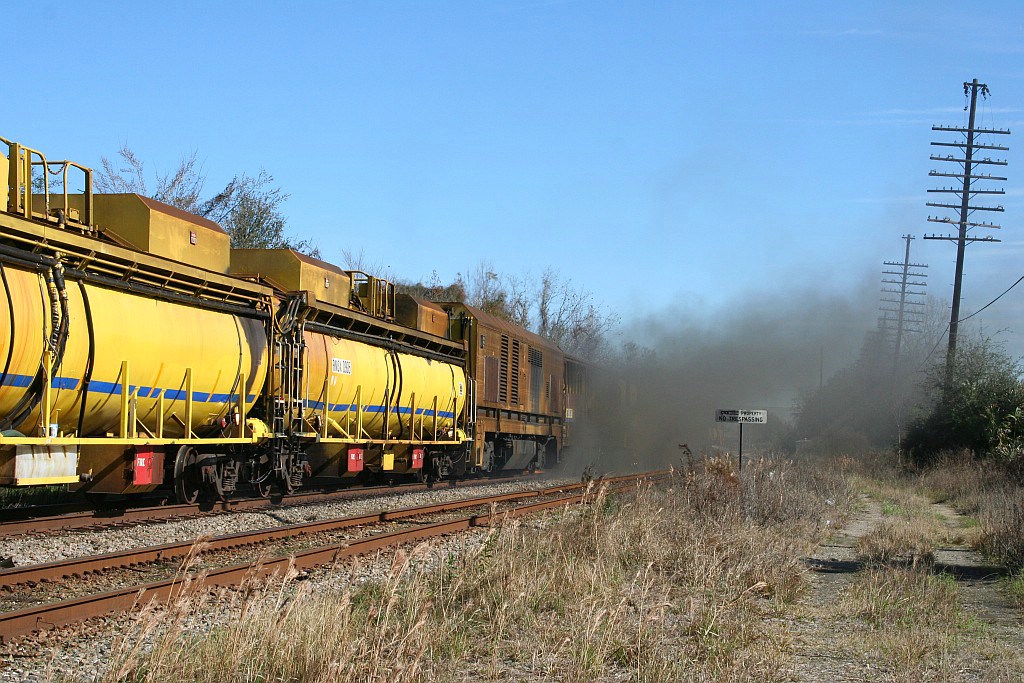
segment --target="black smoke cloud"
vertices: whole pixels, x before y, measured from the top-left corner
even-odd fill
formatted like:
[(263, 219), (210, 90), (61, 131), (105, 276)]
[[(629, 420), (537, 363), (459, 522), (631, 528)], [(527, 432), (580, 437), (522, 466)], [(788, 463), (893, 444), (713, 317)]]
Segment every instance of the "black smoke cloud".
[(593, 400), (589, 416), (579, 424), (576, 461), (603, 471), (660, 465), (680, 461), (680, 444), (688, 444), (695, 454), (727, 450), (735, 454), (738, 444), (738, 425), (715, 423), (715, 409), (767, 409), (769, 424), (744, 427), (744, 452), (751, 452), (772, 442), (777, 445), (790, 428), (795, 405), (832, 373), (849, 365), (862, 347), (866, 332), (875, 327), (878, 313), (877, 276), (870, 276), (853, 291), (845, 294), (780, 289), (771, 293), (761, 290), (744, 295), (711, 315), (700, 317), (676, 307), (624, 323), (620, 340), (622, 351), (592, 367)]

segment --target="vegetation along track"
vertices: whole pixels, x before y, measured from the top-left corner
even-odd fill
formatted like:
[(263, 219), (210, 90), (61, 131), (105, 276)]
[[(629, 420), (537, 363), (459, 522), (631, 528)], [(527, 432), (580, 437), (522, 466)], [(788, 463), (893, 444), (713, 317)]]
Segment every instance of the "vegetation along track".
[[(405, 493), (426, 490), (427, 484), (411, 483), (385, 487), (357, 487), (325, 492), (305, 492), (282, 497), (210, 501), (191, 504), (176, 504), (145, 507), (128, 507), (124, 504), (111, 506), (91, 507), (86, 504), (66, 504), (0, 509), (0, 538), (24, 534), (143, 522), (158, 521), (208, 514), (269, 508), (285, 505), (299, 505), (393, 493)], [(522, 477), (475, 479), (460, 485), (465, 486), (496, 484), (518, 480)]]
[[(221, 537), (207, 541), (205, 548), (228, 548), (382, 522), (391, 522), (467, 508), (573, 492), (569, 495), (551, 498), (504, 510), (435, 522), (316, 547), (285, 557), (245, 562), (190, 576), (179, 573), (172, 578), (0, 614), (0, 642), (117, 611), (124, 611), (153, 600), (167, 600), (178, 595), (189, 586), (232, 586), (253, 575), (269, 575), (287, 570), (290, 566), (302, 570), (407, 542), (454, 533), (489, 524), (496, 518), (520, 516), (585, 500), (590, 489), (588, 484), (572, 484), (515, 493), (508, 493), (465, 500), (282, 527)], [(118, 567), (126, 567), (190, 554), (195, 543), (188, 542), (0, 571), (0, 586), (31, 584)], [(668, 472), (653, 472), (605, 479), (612, 487), (627, 487), (638, 481), (666, 477)]]

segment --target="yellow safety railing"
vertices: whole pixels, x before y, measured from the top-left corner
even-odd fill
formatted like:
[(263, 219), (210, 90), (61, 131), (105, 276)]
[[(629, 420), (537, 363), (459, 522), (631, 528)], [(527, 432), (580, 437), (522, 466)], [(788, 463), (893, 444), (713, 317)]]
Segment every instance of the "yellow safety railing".
[[(35, 218), (55, 222), (60, 221), (55, 210), (60, 209), (65, 220), (88, 227), (94, 222), (92, 169), (68, 160), (50, 161), (39, 151), (0, 137), (0, 142), (8, 146), (8, 172), (0, 175), (0, 180), (6, 174), (7, 210), (29, 218)], [(69, 193), (69, 172), (73, 169), (80, 171), (83, 177), (82, 202), (73, 202), (71, 197), (80, 193)], [(50, 192), (50, 175), (59, 175), (61, 179), (61, 191), (57, 193)], [(36, 180), (33, 169), (41, 171), (41, 188)], [(42, 211), (37, 210), (35, 195), (41, 196)]]

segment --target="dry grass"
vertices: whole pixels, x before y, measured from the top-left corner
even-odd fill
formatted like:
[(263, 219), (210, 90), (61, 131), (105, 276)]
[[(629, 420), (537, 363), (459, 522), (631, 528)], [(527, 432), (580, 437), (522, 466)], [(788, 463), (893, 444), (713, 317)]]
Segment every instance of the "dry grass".
[(377, 580), (358, 582), (354, 574), (341, 590), (325, 591), (314, 581), (295, 582), (288, 577), (234, 594), (234, 618), (204, 634), (188, 634), (186, 627), (201, 608), (202, 595), (140, 618), (138, 634), (121, 642), (104, 681), (406, 681), (785, 680), (784, 665), (790, 644), (782, 624), (773, 618), (803, 591), (805, 570), (802, 560), (827, 520), (837, 518), (849, 496), (841, 480), (762, 462), (745, 469), (742, 482), (723, 461), (709, 461), (702, 471), (678, 477), (670, 487), (638, 487), (632, 495), (612, 497), (599, 490), (590, 506), (576, 506), (539, 518), (508, 522), (488, 531), (481, 542), (454, 552), (435, 543), (395, 554), (394, 565)]
[(923, 485), (938, 499), (945, 499), (977, 524), (971, 539), (975, 547), (1007, 567), (1012, 575), (1006, 586), (1017, 603), (1024, 605), (1024, 513), (1024, 489), (1008, 472), (996, 465), (962, 458), (955, 461), (948, 461), (922, 475)]
[(860, 476), (854, 478), (854, 486), (880, 503), (883, 519), (872, 530), (858, 540), (858, 559), (870, 565), (897, 564), (910, 567), (929, 566), (934, 562), (934, 550), (938, 547), (958, 542), (963, 534), (943, 523), (943, 519), (935, 513), (929, 500), (893, 479), (879, 479)]
[[(896, 568), (878, 568), (859, 575), (845, 593), (840, 605), (840, 613), (863, 622), (865, 626), (859, 634), (860, 645), (888, 672), (888, 679), (908, 682), (961, 680), (961, 675), (975, 665), (971, 658), (984, 647), (984, 628), (969, 617), (962, 607), (956, 583), (950, 576), (932, 574), (927, 571), (907, 571)], [(995, 654), (995, 647), (989, 644), (990, 654)], [(997, 673), (991, 667), (988, 673)]]
[[(1020, 543), (1020, 521), (1014, 529), (1013, 506), (1001, 510), (1014, 487), (1007, 487), (1005, 478), (977, 466), (959, 465), (915, 475), (875, 464), (852, 477), (852, 487), (879, 502), (882, 519), (857, 542), (857, 553), (868, 569), (852, 576), (835, 607), (824, 609), (825, 618), (846, 634), (846, 656), (853, 661), (871, 662), (880, 680), (909, 681), (1020, 680), (1022, 662), (1018, 637), (995, 637), (989, 624), (979, 621), (964, 605), (960, 586), (950, 575), (934, 575), (932, 565), (936, 548), (967, 543), (990, 549), (996, 539), (1005, 538), (1007, 543)], [(981, 523), (963, 525), (938, 513), (932, 501), (946, 502), (977, 516)], [(1023, 585), (1019, 578), (1006, 582), (1010, 589)], [(1004, 550), (999, 559), (1009, 556)]]

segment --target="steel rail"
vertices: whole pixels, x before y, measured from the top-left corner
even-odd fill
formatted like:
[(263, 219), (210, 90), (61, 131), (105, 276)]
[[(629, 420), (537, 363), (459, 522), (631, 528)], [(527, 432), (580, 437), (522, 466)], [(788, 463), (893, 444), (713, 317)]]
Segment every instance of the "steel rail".
[[(165, 601), (180, 596), (185, 589), (192, 586), (199, 588), (236, 585), (248, 577), (267, 576), (293, 568), (306, 569), (407, 542), (449, 534), (491, 524), (496, 520), (518, 517), (543, 510), (584, 501), (590, 490), (587, 484), (573, 484), (576, 494), (519, 506), (505, 511), (476, 515), (378, 534), (361, 539), (323, 546), (283, 557), (234, 565), (194, 576), (178, 576), (174, 578), (0, 614), (0, 642), (118, 611), (125, 611), (152, 600)], [(605, 479), (597, 483), (613, 484), (618, 488), (626, 488), (634, 482), (655, 480), (669, 476), (667, 470)], [(475, 499), (477, 505), (483, 505), (494, 496)]]
[[(79, 510), (60, 514), (49, 514), (42, 516), (30, 516), (32, 508), (25, 508), (19, 519), (0, 520), (0, 538), (30, 533), (86, 528), (96, 526), (161, 520), (209, 514), (307, 504), (376, 495), (422, 491), (428, 489), (425, 483), (411, 483), (385, 487), (358, 487), (329, 492), (309, 492), (280, 497), (243, 499), (187, 504)], [(467, 487), (516, 481), (520, 477), (472, 480), (461, 482), (460, 487)], [(0, 510), (0, 518), (13, 515)]]
[[(301, 523), (224, 535), (201, 541), (203, 552), (228, 549), (389, 521), (395, 521), (411, 517), (441, 513), (473, 507), (572, 491), (581, 488), (581, 483), (456, 501)], [(30, 585), (112, 569), (130, 567), (187, 556), (197, 544), (196, 540), (140, 548), (0, 570), (0, 589), (22, 584)]]

